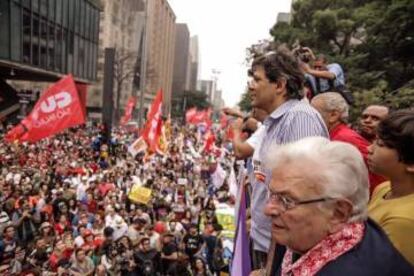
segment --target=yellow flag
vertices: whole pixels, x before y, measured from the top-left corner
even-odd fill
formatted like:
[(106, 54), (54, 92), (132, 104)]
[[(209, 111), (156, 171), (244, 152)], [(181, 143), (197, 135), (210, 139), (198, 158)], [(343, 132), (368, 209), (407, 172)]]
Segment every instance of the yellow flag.
[(148, 188), (137, 186), (139, 185), (134, 185), (128, 195), (129, 199), (132, 201), (139, 203), (146, 204), (150, 201), (152, 193), (152, 190)]

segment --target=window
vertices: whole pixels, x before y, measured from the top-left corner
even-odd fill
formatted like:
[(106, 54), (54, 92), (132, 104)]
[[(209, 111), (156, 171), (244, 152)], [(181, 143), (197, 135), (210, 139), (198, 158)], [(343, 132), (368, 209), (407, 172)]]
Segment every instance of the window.
[(73, 70), (73, 63), (74, 45), (74, 34), (71, 30), (68, 34), (68, 46), (67, 44), (68, 50), (68, 54), (67, 58), (68, 60), (67, 66), (67, 70), (70, 74)]
[(85, 3), (84, 1), (80, 1), (79, 13), (79, 17), (78, 18), (80, 27), (79, 32), (80, 36), (82, 36), (83, 37), (85, 33)]
[(62, 0), (55, 0), (56, 6), (56, 23), (58, 24), (62, 24)]
[(32, 9), (34, 13), (38, 13), (39, 11), (39, 0), (32, 0)]
[(30, 12), (29, 12), (25, 10), (23, 12), (23, 58), (22, 62), (29, 64), (31, 63), (31, 23)]
[(67, 62), (66, 64), (67, 56), (67, 43), (68, 39), (67, 30), (65, 29), (63, 29), (62, 34), (62, 72), (66, 73), (67, 71)]
[(66, 29), (68, 25), (68, 4), (70, 0), (62, 0), (62, 24)]
[(75, 14), (75, 1), (71, 0), (69, 1), (68, 14), (68, 27), (70, 30), (74, 30)]
[[(10, 34), (9, 30), (10, 18), (9, 9), (9, 5), (8, 1), (0, 1), (0, 9), (1, 13), (0, 20), (0, 32), (4, 37), (8, 38)], [(10, 47), (8, 39), (0, 39), (0, 56), (6, 58), (10, 58)]]
[(55, 67), (58, 72), (61, 72), (62, 70), (62, 32), (61, 28), (57, 28), (56, 33), (55, 49), (56, 55), (55, 63)]
[(79, 57), (78, 53), (79, 53), (78, 49), (79, 45), (79, 39), (78, 35), (75, 34), (74, 39), (74, 55), (73, 53), (74, 60), (73, 69), (73, 73), (76, 77), (78, 74), (78, 61)]
[(48, 16), (51, 21), (55, 21), (55, 14), (56, 2), (51, 0), (49, 0), (48, 3)]
[(47, 16), (48, 8), (48, 0), (40, 0), (40, 15), (45, 17)]
[(80, 15), (79, 11), (80, 7), (80, 0), (73, 0), (75, 3), (75, 8), (74, 12), (75, 18), (75, 31), (78, 35), (80, 28), (80, 21), (79, 19)]
[(17, 61), (21, 61), (21, 53), (22, 49), (21, 36), (22, 32), (21, 13), (21, 7), (16, 4), (15, 2), (11, 2), (11, 18), (10, 16), (11, 24), (11, 33), (14, 35), (11, 35), (11, 59)]
[(84, 77), (84, 71), (85, 53), (85, 44), (83, 39), (81, 38), (79, 38), (79, 50), (78, 57), (79, 55), (78, 62), (78, 75), (82, 77)]
[(49, 26), (48, 41), (48, 60), (47, 69), (52, 69), (52, 71), (55, 67), (55, 30), (54, 25), (50, 24)]

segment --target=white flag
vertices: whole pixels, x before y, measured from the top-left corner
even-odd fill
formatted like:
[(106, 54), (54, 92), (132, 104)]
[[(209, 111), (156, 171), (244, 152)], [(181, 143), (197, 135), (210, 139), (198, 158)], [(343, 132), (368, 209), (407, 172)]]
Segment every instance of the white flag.
[(134, 158), (138, 153), (143, 152), (147, 149), (147, 145), (145, 141), (142, 137), (139, 137), (138, 139), (131, 144), (128, 148), (128, 151)]

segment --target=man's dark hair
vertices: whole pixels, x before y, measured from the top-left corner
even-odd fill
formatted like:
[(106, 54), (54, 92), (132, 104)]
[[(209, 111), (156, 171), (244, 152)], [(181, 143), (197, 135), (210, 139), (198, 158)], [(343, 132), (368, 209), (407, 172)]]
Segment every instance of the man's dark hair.
[(3, 234), (5, 234), (8, 230), (8, 229), (12, 228), (15, 229), (15, 226), (11, 225), (7, 225), (3, 230)]
[(112, 236), (114, 232), (114, 229), (113, 228), (108, 226), (109, 227), (105, 227), (104, 230), (104, 236), (107, 238)]
[(260, 56), (253, 61), (251, 70), (249, 70), (249, 75), (252, 75), (256, 67), (263, 67), (267, 78), (270, 82), (275, 83), (281, 78), (285, 78), (286, 80), (287, 97), (290, 99), (300, 99), (303, 97), (302, 93), (304, 82), (304, 75), (299, 66), (298, 59), (285, 47), (278, 47), (276, 51), (272, 51)]
[(401, 110), (390, 113), (384, 120), (379, 123), (377, 132), (378, 136), (387, 147), (391, 148), (396, 150), (400, 161), (406, 164), (414, 164), (414, 109), (404, 109), (406, 110)]

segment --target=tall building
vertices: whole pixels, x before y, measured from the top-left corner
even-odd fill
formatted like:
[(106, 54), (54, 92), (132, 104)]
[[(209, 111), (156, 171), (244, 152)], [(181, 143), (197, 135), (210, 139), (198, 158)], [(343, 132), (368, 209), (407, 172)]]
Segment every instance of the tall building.
[(191, 59), (189, 50), (190, 44), (190, 34), (188, 28), (186, 24), (178, 23), (180, 24), (176, 24), (175, 52), (174, 61), (173, 83), (172, 90), (173, 95), (176, 95), (190, 89), (190, 73)]
[(163, 107), (164, 115), (170, 114), (171, 106), (171, 100), (173, 76), (175, 38), (176, 28), (175, 23), (176, 17), (172, 9), (167, 0), (153, 0), (147, 1), (148, 5), (147, 30), (147, 49), (146, 62), (147, 66), (146, 73), (146, 85), (144, 90), (145, 94), (144, 99), (144, 106), (148, 108), (159, 89), (163, 89), (164, 93), (164, 101)]
[(35, 85), (41, 90), (64, 75), (71, 73), (78, 85), (83, 84), (78, 87), (82, 101), (85, 101), (86, 88), (85, 84), (90, 84), (96, 79), (97, 67), (97, 57), (99, 36), (99, 13), (101, 8), (98, 1), (92, 0), (61, 1), (30, 1), (0, 0), (0, 118), (10, 115), (19, 109), (19, 98), (16, 90), (23, 89), (32, 89)]
[(189, 89), (193, 91), (197, 90), (198, 77), (199, 71), (200, 62), (199, 51), (199, 47), (198, 36), (192, 36), (190, 42), (190, 53), (191, 61), (189, 71), (190, 76), (189, 78), (190, 80)]
[(277, 23), (281, 22), (290, 23), (291, 17), (291, 13), (279, 12), (277, 16)]
[(216, 88), (215, 83), (213, 80), (200, 80), (198, 83), (199, 90), (207, 95), (207, 99), (212, 105), (214, 101), (214, 96)]
[(97, 81), (88, 94), (88, 104), (90, 117), (99, 119), (101, 116), (104, 70), (104, 52), (105, 48), (115, 48), (116, 53), (115, 58), (114, 83), (113, 101), (114, 111), (118, 116), (113, 116), (116, 118), (121, 114), (129, 97), (137, 92), (134, 86), (134, 77), (136, 74), (136, 65), (140, 51), (140, 46), (143, 32), (145, 16), (144, 13), (144, 2), (141, 0), (123, 0), (119, 1), (107, 0), (101, 0), (103, 7), (103, 11), (100, 15), (101, 17), (99, 47), (98, 64)]

